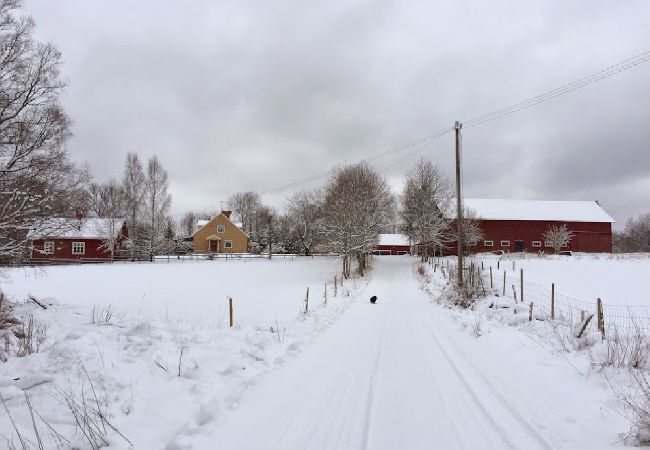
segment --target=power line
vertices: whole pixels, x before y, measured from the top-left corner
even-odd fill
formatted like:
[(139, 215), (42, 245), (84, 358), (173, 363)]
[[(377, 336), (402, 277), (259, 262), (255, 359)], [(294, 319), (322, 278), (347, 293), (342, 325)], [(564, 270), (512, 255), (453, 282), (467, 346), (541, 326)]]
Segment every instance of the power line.
[[(596, 72), (524, 100), (462, 122), (464, 128), (471, 128), (515, 113), (524, 109), (533, 107), (541, 103), (546, 102), (606, 79), (633, 68), (650, 60), (650, 51), (645, 51), (637, 55), (604, 68)], [(384, 171), (388, 170), (398, 165), (418, 152), (422, 150), (421, 146), (437, 139), (453, 131), (455, 127), (448, 127), (429, 134), (411, 143), (393, 150), (388, 150), (361, 160), (359, 162), (371, 162), (411, 150), (411, 151), (394, 163), (387, 166)], [(271, 188), (261, 192), (262, 195), (283, 190), (300, 185), (307, 182), (325, 178), (330, 174), (330, 171), (298, 180)]]
[(644, 63), (650, 61), (650, 51), (646, 51), (642, 53), (607, 67), (599, 71), (576, 80), (514, 104), (463, 122), (465, 128), (473, 127), (514, 113), (519, 111), (556, 98), (611, 77), (625, 71)]
[[(388, 150), (361, 160), (358, 162), (372, 162), (419, 147), (440, 137), (454, 130), (452, 126), (427, 135), (417, 140), (396, 149)], [(325, 178), (330, 175), (331, 171), (328, 171), (278, 186), (261, 192), (260, 195), (281, 191), (307, 182)], [(410, 152), (405, 159), (411, 156)]]

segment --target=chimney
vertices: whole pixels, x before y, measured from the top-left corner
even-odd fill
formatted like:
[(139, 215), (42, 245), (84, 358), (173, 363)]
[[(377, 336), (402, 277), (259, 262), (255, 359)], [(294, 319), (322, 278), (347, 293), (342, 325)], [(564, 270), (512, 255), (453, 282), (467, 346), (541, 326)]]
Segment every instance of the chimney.
[(76, 210), (75, 215), (76, 219), (81, 221), (84, 217), (84, 215), (82, 211), (80, 210)]
[(230, 219), (230, 217), (232, 213), (232, 211), (223, 211), (222, 209), (221, 213), (227, 218)]

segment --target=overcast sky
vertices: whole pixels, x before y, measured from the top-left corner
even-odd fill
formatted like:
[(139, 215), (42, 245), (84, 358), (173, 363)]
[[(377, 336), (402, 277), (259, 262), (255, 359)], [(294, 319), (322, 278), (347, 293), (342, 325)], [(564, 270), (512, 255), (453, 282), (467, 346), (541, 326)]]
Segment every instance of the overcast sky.
[[(88, 162), (97, 181), (121, 177), (126, 151), (136, 151), (144, 158), (157, 154), (170, 174), (174, 215), (193, 209), (215, 209), (232, 193), (244, 190), (262, 191), (327, 172), (333, 166), (403, 147), (430, 133), (543, 92), (650, 49), (650, 4), (647, 0), (603, 1), (532, 0), (452, 1), (225, 1), (26, 0), (24, 10), (37, 20), (37, 38), (53, 42), (63, 53), (63, 76), (69, 85), (62, 101), (75, 123), (68, 150), (75, 160)], [(650, 211), (650, 62), (596, 84), (528, 110), (463, 131), (465, 196), (473, 197), (574, 200), (597, 200), (622, 226), (628, 217)], [(407, 151), (373, 162), (398, 192), (404, 172), (421, 156), (431, 159), (453, 177), (453, 134), (449, 134), (422, 146), (406, 160)], [(320, 179), (262, 197), (278, 208), (293, 189), (313, 188), (325, 181)]]

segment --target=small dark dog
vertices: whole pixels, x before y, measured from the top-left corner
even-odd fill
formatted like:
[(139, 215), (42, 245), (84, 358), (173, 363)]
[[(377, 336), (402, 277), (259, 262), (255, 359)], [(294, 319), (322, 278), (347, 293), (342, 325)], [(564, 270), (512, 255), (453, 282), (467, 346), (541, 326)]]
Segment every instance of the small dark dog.
[(377, 299), (377, 297), (376, 296), (372, 296), (370, 299), (370, 301), (372, 304), (376, 304), (375, 303)]

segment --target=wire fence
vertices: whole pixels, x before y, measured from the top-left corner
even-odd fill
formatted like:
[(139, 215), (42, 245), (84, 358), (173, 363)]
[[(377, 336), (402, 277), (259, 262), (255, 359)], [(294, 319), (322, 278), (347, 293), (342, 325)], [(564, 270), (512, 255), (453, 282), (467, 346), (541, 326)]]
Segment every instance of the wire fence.
[[(607, 331), (615, 328), (618, 333), (627, 335), (640, 334), (650, 335), (650, 305), (638, 305), (614, 304), (597, 299), (590, 301), (569, 296), (559, 292), (552, 283), (548, 286), (528, 281), (522, 269), (511, 271), (509, 265), (507, 270), (498, 270), (494, 267), (480, 263), (473, 263), (465, 268), (465, 274), (470, 273), (473, 267), (480, 269), (483, 279), (481, 286), (488, 288), (498, 296), (513, 302), (513, 305), (522, 304), (527, 305), (531, 311), (531, 320), (554, 320), (569, 326), (584, 326), (586, 330), (597, 329), (605, 336)], [(446, 269), (447, 276), (450, 280), (455, 282), (456, 265), (448, 260), (439, 264)]]

